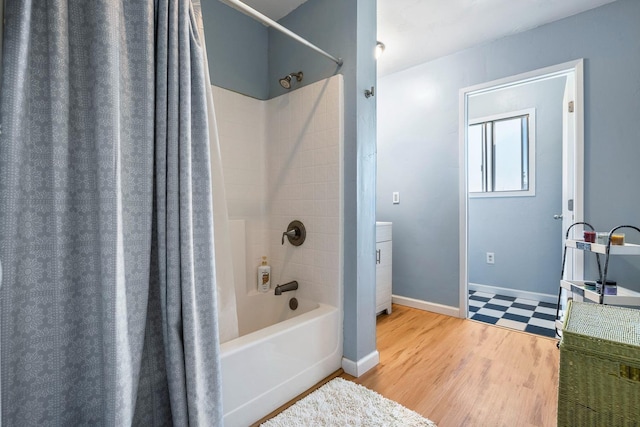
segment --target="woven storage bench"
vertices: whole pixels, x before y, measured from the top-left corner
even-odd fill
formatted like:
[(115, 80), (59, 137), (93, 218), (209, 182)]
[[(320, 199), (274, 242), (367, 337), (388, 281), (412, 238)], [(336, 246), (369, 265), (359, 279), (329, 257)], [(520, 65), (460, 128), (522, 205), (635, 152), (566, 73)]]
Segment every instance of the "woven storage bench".
[(640, 427), (640, 310), (589, 303), (571, 301), (567, 311), (560, 348), (560, 362), (558, 408), (558, 426), (576, 427), (597, 426), (611, 426)]

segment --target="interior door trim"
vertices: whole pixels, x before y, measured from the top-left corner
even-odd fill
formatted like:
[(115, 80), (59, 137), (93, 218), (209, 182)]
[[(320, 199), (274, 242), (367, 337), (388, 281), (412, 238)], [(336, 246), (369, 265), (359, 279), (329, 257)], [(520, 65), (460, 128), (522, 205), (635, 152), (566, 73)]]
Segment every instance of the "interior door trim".
[[(460, 209), (459, 222), (459, 271), (460, 275), (459, 296), (459, 310), (458, 317), (467, 318), (468, 308), (468, 209), (467, 184), (467, 151), (466, 147), (467, 131), (466, 123), (468, 115), (468, 100), (469, 96), (543, 79), (574, 73), (575, 96), (574, 111), (575, 116), (574, 167), (573, 175), (574, 183), (574, 218), (575, 222), (584, 221), (584, 90), (583, 81), (584, 59), (575, 60), (488, 82), (460, 89), (459, 94), (459, 202)], [(581, 278), (583, 274), (583, 258), (576, 254), (574, 262), (576, 277)], [(563, 181), (567, 171), (563, 171)]]

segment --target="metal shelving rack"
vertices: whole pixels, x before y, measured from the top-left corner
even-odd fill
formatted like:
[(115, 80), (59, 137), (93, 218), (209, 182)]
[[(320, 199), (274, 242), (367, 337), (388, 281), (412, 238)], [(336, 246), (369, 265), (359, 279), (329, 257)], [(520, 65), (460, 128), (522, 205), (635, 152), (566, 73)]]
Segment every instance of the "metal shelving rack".
[[(567, 252), (568, 248), (596, 254), (599, 279), (602, 284), (606, 284), (609, 264), (609, 256), (614, 255), (627, 255), (636, 256), (640, 255), (640, 245), (627, 243), (623, 245), (611, 245), (611, 236), (621, 228), (630, 228), (640, 232), (640, 228), (629, 225), (623, 225), (613, 228), (608, 235), (607, 244), (592, 243), (579, 240), (569, 239), (570, 230), (575, 226), (582, 225), (588, 227), (591, 231), (595, 231), (591, 225), (585, 222), (578, 222), (571, 225), (566, 232), (561, 275), (555, 324), (556, 330), (556, 335), (560, 336), (559, 332), (562, 328), (562, 321), (560, 317), (560, 308), (562, 289), (581, 296), (585, 299), (600, 304), (610, 305), (633, 306), (640, 307), (640, 292), (617, 286), (617, 295), (605, 295), (603, 286), (595, 290), (585, 289), (584, 280), (564, 280), (564, 274)], [(604, 255), (605, 259), (604, 270), (601, 266), (600, 255)]]

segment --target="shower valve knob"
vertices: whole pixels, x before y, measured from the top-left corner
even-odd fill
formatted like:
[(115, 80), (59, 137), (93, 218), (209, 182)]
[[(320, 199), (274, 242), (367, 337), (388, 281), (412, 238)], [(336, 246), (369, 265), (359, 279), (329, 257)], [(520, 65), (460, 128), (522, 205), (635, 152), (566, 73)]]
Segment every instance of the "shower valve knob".
[(285, 236), (293, 246), (299, 246), (305, 241), (306, 237), (306, 231), (305, 227), (301, 221), (295, 220), (287, 226), (287, 231), (283, 232), (282, 237), (282, 244), (284, 246)]
[(298, 233), (296, 233), (298, 232), (294, 229), (282, 233), (282, 245), (284, 245), (285, 236), (288, 238), (296, 238)]

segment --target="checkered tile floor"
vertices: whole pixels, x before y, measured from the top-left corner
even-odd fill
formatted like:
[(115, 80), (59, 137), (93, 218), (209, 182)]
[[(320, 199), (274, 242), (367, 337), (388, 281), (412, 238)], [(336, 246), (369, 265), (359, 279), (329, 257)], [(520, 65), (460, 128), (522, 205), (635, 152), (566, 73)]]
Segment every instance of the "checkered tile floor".
[(555, 326), (556, 304), (475, 291), (469, 291), (469, 311), (470, 319), (523, 331), (550, 337), (555, 337)]

